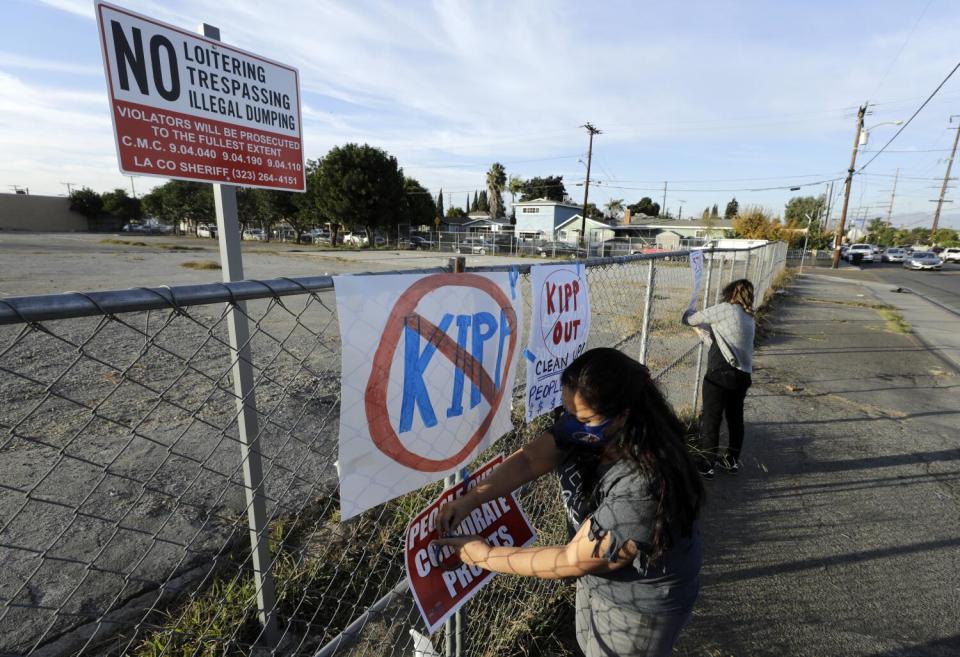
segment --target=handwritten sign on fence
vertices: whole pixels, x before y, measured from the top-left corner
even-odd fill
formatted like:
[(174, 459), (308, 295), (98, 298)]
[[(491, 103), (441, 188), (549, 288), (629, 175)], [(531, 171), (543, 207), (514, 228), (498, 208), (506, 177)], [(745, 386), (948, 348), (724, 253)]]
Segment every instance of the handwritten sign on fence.
[(696, 310), (697, 301), (699, 294), (704, 266), (704, 254), (702, 250), (697, 249), (690, 251), (690, 264), (692, 276), (692, 290), (690, 302), (688, 305), (688, 311), (692, 312)]
[(533, 295), (533, 316), (528, 344), (525, 354), (527, 360), (526, 417), (527, 422), (561, 405), (560, 375), (565, 368), (585, 350), (589, 334), (591, 313), (586, 269), (576, 264), (534, 266), (531, 271)]
[(341, 519), (347, 519), (374, 506), (438, 480), (464, 466), (495, 439), (512, 429), (510, 407), (518, 350), (522, 303), (516, 277), (507, 273), (361, 276), (335, 277), (342, 355), (338, 472), (340, 479)]
[[(448, 489), (410, 521), (405, 536), (405, 562), (408, 580), (422, 618), (430, 633), (435, 632), (443, 623), (491, 580), (494, 574), (479, 568), (461, 564), (451, 571), (433, 564), (456, 561), (452, 548), (443, 548), (437, 558), (431, 560), (429, 543), (438, 538), (437, 519), (441, 506), (460, 497), (489, 475), (503, 461), (503, 455), (498, 455), (479, 468), (464, 485), (459, 484)], [(454, 531), (463, 535), (479, 535), (495, 546), (525, 546), (535, 541), (536, 534), (513, 494), (482, 504)]]

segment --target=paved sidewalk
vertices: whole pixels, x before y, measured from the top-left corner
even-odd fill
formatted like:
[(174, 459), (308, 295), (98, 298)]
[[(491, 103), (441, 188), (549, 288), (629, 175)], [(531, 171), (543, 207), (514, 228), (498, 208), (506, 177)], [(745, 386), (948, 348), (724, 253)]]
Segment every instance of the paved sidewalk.
[[(960, 319), (942, 311), (942, 317), (915, 304), (921, 299), (854, 282), (811, 276), (799, 279), (775, 304), (768, 336), (756, 357), (755, 385), (748, 396), (745, 471), (737, 477), (721, 474), (707, 484), (709, 495), (704, 521), (706, 559), (701, 597), (676, 654), (718, 657), (788, 656), (943, 657), (960, 655), (960, 375), (936, 339), (960, 335)], [(905, 317), (923, 324), (924, 340), (898, 332), (870, 305), (883, 302), (901, 306)]]

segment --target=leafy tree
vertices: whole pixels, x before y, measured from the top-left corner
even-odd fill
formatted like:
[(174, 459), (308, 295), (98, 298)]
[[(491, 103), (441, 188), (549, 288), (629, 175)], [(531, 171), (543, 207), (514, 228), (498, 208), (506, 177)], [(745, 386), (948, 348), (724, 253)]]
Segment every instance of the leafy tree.
[(560, 202), (564, 201), (566, 194), (562, 176), (548, 176), (546, 177), (535, 177), (527, 180), (522, 183), (521, 192), (521, 202), (543, 198)]
[(507, 189), (511, 196), (511, 223), (515, 224), (516, 216), (514, 205), (516, 204), (516, 198), (517, 194), (522, 194), (524, 182), (520, 177), (511, 175), (507, 183)]
[(624, 209), (624, 199), (612, 199), (604, 206), (607, 211), (607, 217), (611, 220), (617, 219)]
[(638, 202), (629, 206), (628, 206), (632, 214), (641, 213), (648, 216), (660, 216), (661, 207), (649, 197), (644, 197)]
[[(365, 228), (368, 232), (375, 227), (393, 227), (400, 221), (404, 202), (405, 188), (404, 177), (396, 159), (381, 149), (364, 144), (349, 143), (332, 149), (318, 162), (310, 173), (308, 188), (311, 184), (314, 188), (310, 199), (320, 219), (330, 223), (333, 238), (340, 225), (346, 224)], [(435, 211), (431, 210), (427, 223), (431, 221)]]
[(215, 209), (211, 184), (188, 181), (172, 180), (155, 188), (141, 199), (144, 211), (164, 223), (173, 225), (182, 220), (191, 225), (215, 221)]
[(70, 210), (78, 213), (85, 217), (91, 225), (94, 223), (100, 215), (103, 210), (103, 199), (98, 193), (87, 187), (75, 190), (70, 195)]
[(773, 217), (762, 208), (757, 206), (743, 208), (733, 219), (733, 228), (737, 236), (748, 239), (754, 239), (777, 240), (781, 238), (782, 227), (779, 221)]
[(603, 212), (593, 203), (591, 202), (587, 204), (587, 217), (593, 219), (603, 219), (604, 217)]
[(495, 162), (490, 168), (487, 174), (487, 192), (489, 216), (493, 219), (497, 219), (505, 215), (502, 194), (506, 184), (507, 178), (505, 168), (499, 162)]
[(412, 226), (428, 226), (435, 223), (438, 217), (437, 212), (437, 203), (432, 199), (432, 194), (415, 179), (404, 177), (403, 186), (403, 198), (400, 216), (400, 222)]
[(143, 216), (140, 199), (129, 196), (123, 188), (117, 188), (110, 192), (107, 192), (101, 195), (102, 205), (103, 212), (124, 222), (139, 221)]
[(445, 216), (453, 218), (462, 217), (466, 217), (466, 212), (462, 209), (458, 207), (452, 206), (447, 209)]
[(726, 206), (724, 217), (725, 220), (730, 220), (738, 214), (739, 208), (739, 204), (734, 196)]
[[(826, 205), (826, 199), (824, 195), (816, 196), (792, 197), (785, 206), (784, 215), (784, 224), (790, 229), (807, 229), (809, 224), (808, 247), (813, 248), (825, 248), (832, 244), (832, 235), (824, 234), (821, 222), (821, 217)], [(810, 217), (814, 218), (812, 223)], [(802, 237), (800, 243), (802, 247)]]

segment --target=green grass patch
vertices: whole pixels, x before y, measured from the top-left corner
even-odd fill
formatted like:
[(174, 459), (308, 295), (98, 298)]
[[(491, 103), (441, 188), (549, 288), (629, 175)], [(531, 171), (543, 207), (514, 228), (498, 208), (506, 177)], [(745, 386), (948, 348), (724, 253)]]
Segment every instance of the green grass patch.
[(202, 251), (207, 249), (204, 247), (182, 245), (182, 244), (159, 242), (151, 243), (135, 240), (114, 239), (103, 239), (98, 242), (103, 244), (123, 246), (146, 247), (170, 251)]
[(886, 321), (886, 329), (889, 331), (906, 335), (912, 333), (912, 328), (899, 311), (891, 306), (883, 306), (885, 307), (876, 308), (876, 312)]
[(188, 269), (205, 270), (221, 270), (222, 268), (220, 264), (214, 261), (186, 261), (180, 264), (180, 266)]
[(125, 240), (115, 239), (102, 239), (98, 242), (102, 244), (112, 245), (131, 246), (144, 247), (148, 246), (147, 243), (140, 241)]

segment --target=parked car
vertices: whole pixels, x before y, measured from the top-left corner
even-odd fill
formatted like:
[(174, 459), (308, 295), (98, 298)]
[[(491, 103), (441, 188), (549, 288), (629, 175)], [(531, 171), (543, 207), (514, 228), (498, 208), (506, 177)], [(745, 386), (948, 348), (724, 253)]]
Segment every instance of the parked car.
[(316, 244), (324, 243), (325, 244), (330, 244), (331, 235), (328, 231), (318, 228), (314, 228), (304, 234), (309, 236), (311, 243)]
[(586, 250), (579, 247), (575, 244), (559, 241), (549, 241), (541, 243), (537, 247), (537, 254), (541, 257), (586, 257)]
[(881, 262), (903, 262), (907, 255), (904, 249), (896, 247), (891, 247), (884, 251), (881, 256)]
[(342, 234), (341, 242), (346, 245), (355, 246), (365, 246), (369, 244), (368, 236), (352, 232), (347, 232)]
[(436, 243), (433, 241), (423, 237), (414, 235), (409, 238), (409, 249), (414, 250), (432, 250), (436, 248)]
[(245, 229), (242, 234), (242, 240), (267, 241), (267, 235), (263, 229), (255, 228), (251, 228), (249, 229)]
[(459, 241), (455, 248), (456, 253), (470, 253), (483, 255), (489, 252), (493, 253), (495, 249), (494, 245), (479, 237), (468, 237)]
[(858, 243), (850, 246), (846, 253), (846, 258), (850, 263), (855, 262), (855, 256), (859, 254), (861, 262), (874, 262), (874, 257), (873, 248), (870, 244), (862, 243)]
[(941, 259), (946, 262), (960, 262), (960, 248), (954, 247), (949, 247), (944, 249), (940, 256)]
[(215, 225), (201, 224), (197, 226), (196, 235), (200, 238), (217, 238), (218, 234), (217, 232), (217, 228)]
[(929, 251), (917, 251), (904, 261), (904, 268), (915, 270), (919, 270), (930, 269), (937, 270), (941, 269), (943, 261), (934, 253)]

